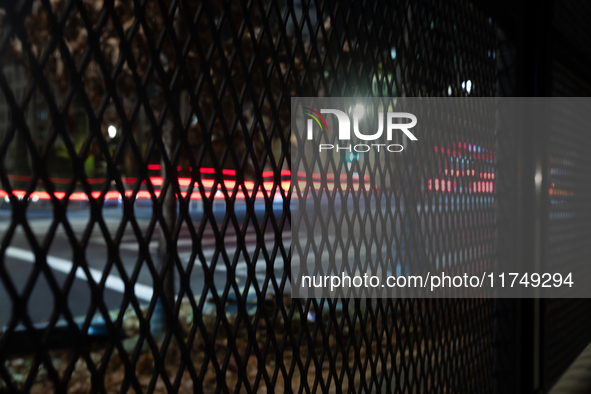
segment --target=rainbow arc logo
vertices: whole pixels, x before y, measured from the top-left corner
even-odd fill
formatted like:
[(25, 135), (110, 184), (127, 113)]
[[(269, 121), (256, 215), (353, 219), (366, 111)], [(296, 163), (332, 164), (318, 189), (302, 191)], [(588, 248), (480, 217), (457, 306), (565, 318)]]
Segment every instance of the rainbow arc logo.
[[(313, 109), (307, 107), (303, 107), (303, 112), (304, 114), (309, 116), (314, 119), (319, 126), (321, 130), (327, 129), (325, 130), (328, 131), (328, 129), (326, 121), (324, 117), (317, 111)], [(312, 139), (312, 128), (308, 126), (308, 139)], [(324, 128), (323, 126), (322, 124), (324, 124)]]

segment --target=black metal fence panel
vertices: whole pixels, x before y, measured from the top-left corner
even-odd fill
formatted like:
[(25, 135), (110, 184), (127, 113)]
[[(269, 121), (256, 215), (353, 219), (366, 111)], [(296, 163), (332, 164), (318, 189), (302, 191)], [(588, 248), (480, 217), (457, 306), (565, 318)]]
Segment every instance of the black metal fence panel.
[[(491, 392), (493, 385), (493, 302), (489, 300), (413, 300), (346, 301), (290, 299), (290, 230), (289, 105), (291, 96), (494, 96), (496, 92), (496, 36), (492, 21), (466, 2), (406, 1), (335, 2), (331, 1), (156, 1), (24, 0), (2, 2), (0, 45), (0, 178), (3, 202), (0, 231), (0, 294), (5, 308), (0, 349), (0, 387), (8, 391), (177, 392), (372, 392)], [(473, 232), (479, 237), (488, 237), (493, 225), (482, 217), (474, 217)], [(442, 135), (440, 149), (451, 150), (457, 139)], [(58, 333), (66, 333), (64, 350), (53, 349)]]
[[(590, 235), (588, 202), (591, 195), (589, 169), (591, 165), (587, 151), (591, 145), (591, 141), (587, 126), (582, 124), (577, 124), (565, 114), (559, 119), (554, 119), (553, 131), (549, 138), (549, 170), (550, 184), (549, 196), (547, 261), (549, 268), (574, 263), (587, 269), (591, 250), (588, 240)], [(545, 388), (550, 388), (591, 340), (591, 320), (586, 312), (591, 304), (587, 299), (572, 300), (560, 299), (553, 299), (545, 301), (544, 316), (544, 366), (543, 375)], [(553, 96), (560, 97), (588, 96), (591, 91), (584, 81), (566, 67), (563, 62), (556, 60), (553, 69)], [(574, 23), (575, 28), (582, 27), (580, 23)], [(556, 17), (565, 14), (563, 9)], [(566, 29), (572, 33), (573, 26)]]

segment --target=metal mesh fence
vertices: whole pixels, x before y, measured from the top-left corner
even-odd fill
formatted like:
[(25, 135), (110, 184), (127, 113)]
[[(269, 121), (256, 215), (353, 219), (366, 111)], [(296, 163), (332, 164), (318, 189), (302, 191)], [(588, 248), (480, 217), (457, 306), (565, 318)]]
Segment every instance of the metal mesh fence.
[[(578, 124), (568, 117), (568, 110), (555, 120), (549, 142), (550, 199), (548, 235), (548, 262), (550, 267), (568, 264), (575, 264), (585, 269), (591, 249), (588, 242), (589, 236), (589, 213), (586, 205), (590, 196), (588, 168), (591, 166), (586, 151), (591, 144), (586, 125)], [(564, 299), (551, 299), (545, 301), (544, 373), (545, 387), (549, 389), (591, 340), (591, 320), (586, 312), (591, 304), (587, 299), (568, 300)], [(589, 90), (585, 83), (558, 61), (553, 68), (553, 96), (560, 97), (589, 96)]]
[[(4, 210), (0, 230), (0, 293), (7, 308), (0, 346), (0, 388), (13, 391), (174, 392), (339, 392), (354, 389), (363, 392), (490, 392), (493, 385), (493, 302), (485, 300), (380, 300), (373, 303), (289, 298), (290, 270), (289, 100), (291, 96), (494, 96), (496, 84), (496, 39), (492, 22), (466, 2), (343, 2), (222, 1), (218, 2), (158, 1), (25, 0), (2, 3), (0, 95), (0, 178)], [(492, 211), (477, 211), (470, 217), (472, 242), (492, 242)], [(445, 135), (436, 143), (441, 161), (455, 155), (457, 136)], [(67, 332), (66, 349), (57, 351), (50, 346), (59, 332)], [(494, 150), (493, 134), (474, 142)], [(457, 219), (455, 213), (436, 213), (437, 218), (450, 223)], [(32, 353), (15, 358), (27, 342)], [(441, 253), (456, 252), (442, 239)], [(98, 343), (92, 338), (99, 328), (105, 341)], [(159, 317), (165, 329), (154, 330)], [(431, 235), (442, 238), (443, 228)]]

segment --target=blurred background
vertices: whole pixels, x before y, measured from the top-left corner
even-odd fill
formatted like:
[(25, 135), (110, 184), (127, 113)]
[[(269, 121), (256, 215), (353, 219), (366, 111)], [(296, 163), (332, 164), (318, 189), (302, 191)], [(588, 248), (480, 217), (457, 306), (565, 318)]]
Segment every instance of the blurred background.
[[(363, 300), (291, 299), (291, 238), (290, 97), (419, 97), (588, 96), (591, 89), (591, 31), (588, 23), (591, 6), (583, 1), (344, 1), (28, 0), (0, 0), (0, 389), (10, 392), (341, 392), (355, 389), (362, 392), (546, 393), (591, 339), (591, 323), (588, 300), (399, 299)], [(424, 257), (423, 245), (430, 245), (428, 258), (462, 267), (484, 267), (501, 262), (524, 271), (549, 269), (562, 263), (587, 265), (590, 253), (590, 132), (583, 126), (557, 122), (551, 133), (542, 135), (509, 127), (497, 118), (496, 128), (482, 128), (471, 134), (436, 135), (408, 161), (393, 167), (392, 186), (383, 192), (398, 204), (390, 213), (398, 224), (390, 235), (397, 263), (404, 267)], [(352, 180), (341, 188), (362, 195), (363, 181), (377, 169), (356, 156), (343, 156), (340, 163)], [(478, 117), (494, 118), (496, 112), (482, 108), (453, 121), (463, 125)], [(449, 210), (455, 197), (476, 205), (469, 213)], [(439, 223), (420, 228), (426, 220)]]

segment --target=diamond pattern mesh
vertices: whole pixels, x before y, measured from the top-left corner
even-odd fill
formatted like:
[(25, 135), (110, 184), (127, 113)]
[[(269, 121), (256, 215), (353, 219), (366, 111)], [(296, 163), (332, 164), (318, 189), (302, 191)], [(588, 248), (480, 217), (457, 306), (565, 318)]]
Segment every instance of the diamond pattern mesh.
[[(590, 143), (587, 127), (569, 120), (566, 112), (563, 117), (554, 120), (549, 143), (550, 196), (548, 241), (548, 261), (550, 267), (568, 264), (586, 271), (588, 256), (591, 251), (588, 240), (590, 234), (589, 225), (589, 212), (586, 205), (590, 194), (589, 186), (590, 178), (588, 171), (591, 165), (586, 150)], [(545, 387), (550, 388), (591, 340), (591, 321), (588, 314), (579, 312), (588, 310), (591, 302), (587, 299), (545, 299), (544, 376)], [(588, 96), (590, 92), (586, 85), (563, 65), (557, 62), (553, 68), (553, 96), (559, 97)]]
[[(25, 0), (3, 3), (0, 42), (3, 69), (0, 73), (1, 109), (0, 180), (9, 214), (2, 217), (0, 278), (4, 300), (11, 308), (0, 343), (0, 387), (10, 390), (177, 392), (340, 392), (354, 389), (364, 392), (485, 392), (493, 386), (493, 302), (484, 300), (380, 300), (375, 302), (290, 299), (289, 200), (289, 99), (293, 96), (495, 96), (495, 33), (491, 22), (466, 2), (310, 2), (254, 1), (220, 2), (158, 1)], [(491, 212), (476, 211), (471, 228), (479, 240), (492, 236)], [(12, 358), (15, 340), (34, 349), (22, 362)], [(51, 350), (50, 342), (62, 329), (67, 331), (66, 351)], [(31, 262), (22, 282), (17, 281), (14, 260)], [(100, 320), (107, 341), (95, 344), (91, 335)], [(41, 302), (44, 325), (40, 329), (32, 315)], [(457, 136), (443, 136), (438, 145), (450, 150)], [(162, 313), (166, 329), (160, 335), (152, 328)], [(73, 314), (74, 302), (86, 301), (82, 316)], [(440, 213), (440, 219), (454, 221), (453, 213)], [(440, 252), (452, 253), (442, 241)], [(471, 90), (461, 83), (471, 80)]]

